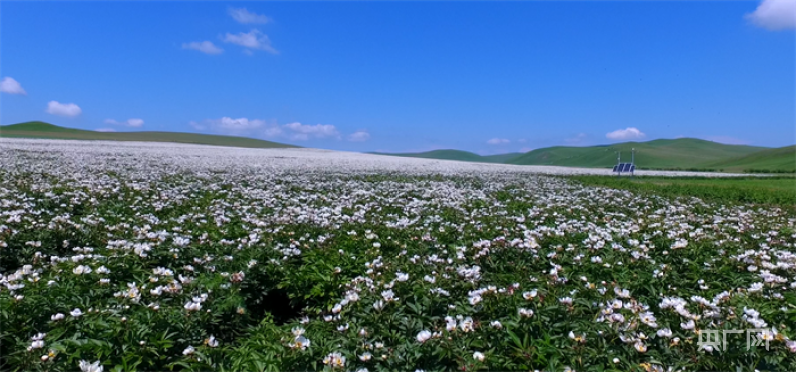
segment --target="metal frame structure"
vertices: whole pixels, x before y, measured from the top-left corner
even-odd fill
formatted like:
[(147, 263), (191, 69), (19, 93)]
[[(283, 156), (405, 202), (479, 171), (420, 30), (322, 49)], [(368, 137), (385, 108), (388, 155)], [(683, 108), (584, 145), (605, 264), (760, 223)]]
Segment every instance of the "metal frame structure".
[(623, 173), (630, 173), (632, 179), (634, 175), (635, 166), (634, 161), (634, 157), (635, 149), (633, 148), (631, 152), (631, 163), (621, 163), (621, 152), (617, 151), (617, 165), (614, 166), (612, 172), (617, 173), (618, 178)]

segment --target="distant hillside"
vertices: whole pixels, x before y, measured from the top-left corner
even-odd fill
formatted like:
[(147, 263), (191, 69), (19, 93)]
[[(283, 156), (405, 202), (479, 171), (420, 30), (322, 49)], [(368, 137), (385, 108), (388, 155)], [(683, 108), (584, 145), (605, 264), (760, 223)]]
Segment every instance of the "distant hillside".
[(151, 131), (131, 132), (100, 132), (62, 127), (39, 121), (34, 121), (4, 126), (0, 126), (0, 137), (14, 137), (60, 139), (91, 140), (134, 141), (185, 143), (248, 148), (295, 148), (296, 146), (251, 138), (228, 136), (173, 132), (155, 132)]
[(719, 162), (712, 164), (711, 167), (720, 168), (729, 171), (739, 172), (760, 171), (764, 172), (769, 171), (796, 172), (796, 145), (779, 148), (762, 150), (745, 156)]
[(538, 149), (525, 153), (515, 153), (484, 156), (465, 151), (455, 150), (439, 150), (417, 153), (383, 154), (387, 155), (489, 163), (501, 163), (521, 165), (547, 165), (581, 167), (609, 168), (617, 163), (617, 152), (621, 152), (621, 160), (629, 163), (631, 159), (631, 149), (636, 148), (635, 161), (639, 169), (685, 169), (718, 170), (733, 172), (761, 171), (766, 172), (794, 172), (796, 167), (796, 146), (774, 149), (742, 145), (731, 145), (690, 138), (664, 139), (643, 142), (632, 142), (584, 147), (567, 147), (561, 146)]
[(581, 147), (553, 147), (534, 150), (508, 161), (510, 164), (533, 165), (548, 165), (590, 167), (610, 167), (617, 163), (617, 151), (621, 152), (621, 160), (628, 163), (631, 159), (631, 149), (636, 148), (635, 161), (639, 168), (712, 168), (708, 165), (748, 155), (767, 148), (739, 145), (730, 145), (690, 138), (664, 139), (645, 142), (629, 142), (603, 146)]
[(474, 162), (493, 163), (504, 163), (519, 156), (524, 155), (521, 153), (512, 153), (493, 155), (483, 156), (470, 152), (460, 150), (446, 149), (441, 150), (434, 150), (425, 152), (413, 153), (384, 153), (374, 152), (371, 154), (405, 157), (410, 157), (431, 159), (450, 160)]

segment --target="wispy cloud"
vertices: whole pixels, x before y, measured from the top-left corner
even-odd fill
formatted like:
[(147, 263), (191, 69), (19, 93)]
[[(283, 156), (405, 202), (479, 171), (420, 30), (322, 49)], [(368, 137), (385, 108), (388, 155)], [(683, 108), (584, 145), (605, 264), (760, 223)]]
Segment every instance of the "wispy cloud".
[(257, 14), (249, 11), (245, 8), (229, 8), (228, 12), (230, 16), (238, 22), (242, 24), (263, 24), (268, 23), (272, 20), (270, 18), (264, 15)]
[(120, 122), (113, 119), (107, 119), (103, 122), (106, 124), (114, 125), (118, 126), (135, 127), (141, 127), (144, 123), (143, 119), (137, 118), (130, 118), (130, 119)]
[(620, 129), (606, 134), (606, 138), (614, 140), (623, 140), (640, 139), (645, 137), (646, 135), (638, 129), (634, 127), (629, 127), (625, 129)]
[(367, 131), (361, 130), (353, 133), (348, 136), (348, 140), (352, 142), (362, 142), (366, 141), (370, 138), (370, 134)]
[(275, 54), (279, 53), (276, 49), (272, 47), (269, 37), (256, 29), (252, 29), (249, 33), (243, 33), (243, 32), (236, 34), (227, 33), (223, 39), (224, 43), (230, 43), (238, 45), (251, 50), (263, 50), (270, 53)]
[(209, 55), (215, 55), (223, 53), (223, 49), (220, 48), (210, 41), (200, 41), (202, 42), (197, 42), (183, 43), (182, 46), (183, 49), (196, 50)]
[(26, 91), (22, 88), (21, 84), (14, 79), (10, 77), (5, 77), (0, 83), (0, 92), (11, 94), (22, 95), (27, 95)]
[(99, 128), (94, 130), (97, 132), (116, 132), (116, 130), (112, 128)]
[(47, 107), (46, 112), (55, 115), (61, 116), (72, 117), (80, 115), (82, 112), (81, 108), (77, 105), (73, 103), (60, 103), (56, 101), (49, 101)]
[(777, 30), (796, 29), (796, 0), (764, 0), (753, 13), (746, 14), (745, 18), (757, 26), (772, 30)]
[(291, 133), (289, 138), (296, 140), (307, 140), (311, 138), (318, 138), (339, 137), (339, 133), (334, 125), (322, 125), (324, 124), (308, 125), (302, 124), (298, 122), (294, 122), (281, 126)]
[[(303, 124), (299, 122), (294, 122), (282, 125), (278, 125), (275, 121), (268, 121), (260, 119), (222, 117), (219, 119), (209, 119), (199, 122), (194, 121), (189, 123), (194, 130), (223, 134), (252, 136), (257, 137), (273, 139), (278, 138), (285, 138), (297, 141), (304, 141), (312, 139), (340, 138), (340, 133), (334, 125), (323, 124), (309, 125)], [(361, 139), (364, 135), (355, 133), (353, 138)]]
[(578, 144), (582, 144), (588, 137), (588, 135), (584, 133), (579, 133), (573, 137), (567, 138), (563, 141), (567, 144), (573, 145)]
[(492, 145), (496, 145), (507, 144), (511, 142), (509, 139), (499, 138), (492, 138), (487, 141), (487, 144)]

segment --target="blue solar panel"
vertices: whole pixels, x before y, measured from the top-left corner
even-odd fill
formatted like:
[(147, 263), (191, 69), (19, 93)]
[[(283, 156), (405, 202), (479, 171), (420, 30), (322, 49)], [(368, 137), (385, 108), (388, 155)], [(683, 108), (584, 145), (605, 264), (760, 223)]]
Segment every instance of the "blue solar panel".
[(635, 165), (631, 163), (621, 163), (615, 166), (614, 166), (612, 171), (621, 173), (632, 172), (635, 170)]

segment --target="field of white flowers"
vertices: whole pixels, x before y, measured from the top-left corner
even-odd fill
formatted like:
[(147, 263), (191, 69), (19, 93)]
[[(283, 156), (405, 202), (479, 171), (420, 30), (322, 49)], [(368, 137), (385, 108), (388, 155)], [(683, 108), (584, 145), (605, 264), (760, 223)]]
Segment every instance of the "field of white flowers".
[[(16, 371), (283, 371), (316, 370), (365, 371), (541, 370), (546, 371), (677, 371), (796, 370), (796, 217), (792, 210), (769, 206), (723, 205), (688, 198), (641, 197), (625, 191), (582, 186), (563, 177), (540, 174), (580, 170), (460, 163), (298, 149), (254, 150), (167, 144), (115, 143), (0, 139), (0, 369)], [(746, 334), (731, 334), (723, 348), (699, 344), (700, 332), (749, 329), (770, 344), (747, 348)]]

